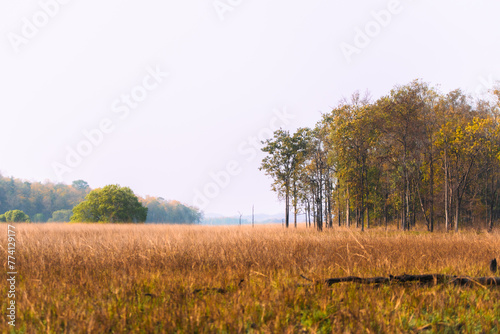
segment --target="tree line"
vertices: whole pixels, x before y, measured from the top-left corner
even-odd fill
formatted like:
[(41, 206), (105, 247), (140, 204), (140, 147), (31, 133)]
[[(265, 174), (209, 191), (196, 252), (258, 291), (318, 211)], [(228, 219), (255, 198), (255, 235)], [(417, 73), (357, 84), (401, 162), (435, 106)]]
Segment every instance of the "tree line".
[(304, 215), (308, 226), (314, 225), (318, 230), (335, 225), (350, 227), (354, 225), (362, 230), (375, 225), (386, 226), (393, 224), (404, 230), (410, 230), (422, 221), (430, 232), (438, 229), (458, 231), (460, 227), (486, 228), (491, 230), (500, 216), (499, 194), (500, 162), (499, 90), (493, 90), (490, 95), (482, 99), (474, 99), (459, 89), (443, 94), (427, 83), (417, 80), (403, 86), (397, 86), (386, 95), (373, 102), (368, 97), (355, 92), (349, 100), (345, 99), (329, 113), (323, 115), (314, 128), (300, 128), (293, 133), (281, 129), (275, 132), (272, 138), (264, 142), (263, 151), (267, 154), (259, 168), (273, 179), (272, 188), (285, 203), (285, 226), (289, 226), (291, 212), (296, 227), (298, 215)]
[(0, 222), (67, 222), (71, 221), (94, 222), (136, 222), (190, 224), (201, 223), (202, 213), (199, 209), (185, 205), (177, 201), (168, 201), (160, 197), (137, 197), (129, 188), (112, 185), (92, 190), (86, 181), (76, 180), (71, 185), (25, 181), (11, 177), (7, 178), (0, 175), (0, 214)]
[(0, 174), (0, 213), (4, 213), (12, 210), (18, 210), (22, 211), (29, 216), (32, 222), (45, 222), (50, 221), (54, 218), (58, 218), (61, 213), (65, 211), (71, 211), (73, 207), (82, 202), (90, 190), (88, 184), (83, 180), (74, 181), (72, 185), (56, 184), (49, 182), (30, 182), (12, 177), (5, 177)]

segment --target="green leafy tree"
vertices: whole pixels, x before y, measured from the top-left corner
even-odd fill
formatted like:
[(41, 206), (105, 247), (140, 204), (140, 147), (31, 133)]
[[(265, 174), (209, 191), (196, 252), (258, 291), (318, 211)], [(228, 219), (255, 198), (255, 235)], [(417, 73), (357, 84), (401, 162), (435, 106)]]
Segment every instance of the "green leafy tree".
[(6, 219), (4, 214), (1, 214), (0, 217), (0, 222), (6, 222)]
[(273, 178), (272, 190), (278, 193), (278, 196), (285, 199), (285, 224), (288, 229), (289, 223), (290, 199), (292, 190), (296, 188), (296, 183), (297, 177), (294, 177), (301, 163), (306, 144), (305, 136), (306, 132), (300, 131), (293, 136), (287, 131), (280, 129), (274, 132), (273, 138), (264, 141), (265, 147), (261, 149), (268, 154), (263, 160), (260, 169), (264, 171), (269, 176)]
[(137, 223), (146, 221), (148, 209), (140, 203), (138, 197), (134, 194), (130, 188), (117, 185), (109, 185), (102, 188), (93, 190), (86, 196), (84, 201), (73, 208), (73, 215), (70, 221), (77, 222), (102, 222), (117, 223), (132, 222)]
[(30, 220), (29, 216), (24, 213), (23, 211), (19, 210), (9, 210), (11, 211), (7, 211), (4, 215), (7, 222), (30, 222)]

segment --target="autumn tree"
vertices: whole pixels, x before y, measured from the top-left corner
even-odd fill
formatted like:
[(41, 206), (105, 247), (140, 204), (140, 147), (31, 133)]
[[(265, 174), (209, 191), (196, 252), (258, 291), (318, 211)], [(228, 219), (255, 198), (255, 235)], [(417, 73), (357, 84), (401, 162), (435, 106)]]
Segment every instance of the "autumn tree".
[(350, 100), (344, 100), (329, 113), (325, 114), (313, 129), (302, 130), (292, 135), (282, 131), (276, 133), (265, 149), (270, 154), (263, 162), (262, 168), (276, 181), (272, 184), (279, 196), (286, 199), (286, 211), (290, 210), (288, 201), (291, 197), (295, 216), (300, 208), (307, 213), (306, 220), (310, 226), (312, 220), (318, 230), (332, 226), (334, 214), (338, 225), (350, 226), (354, 216), (357, 226), (363, 230), (375, 223), (387, 225), (395, 220), (396, 226), (408, 231), (422, 221), (430, 232), (441, 226), (447, 231), (453, 227), (456, 232), (462, 226), (486, 226), (490, 231), (500, 216), (500, 129), (499, 121), (500, 90), (493, 90), (493, 99), (476, 101), (459, 89), (444, 94), (418, 79), (404, 86), (397, 86), (386, 95), (373, 102), (355, 92)]

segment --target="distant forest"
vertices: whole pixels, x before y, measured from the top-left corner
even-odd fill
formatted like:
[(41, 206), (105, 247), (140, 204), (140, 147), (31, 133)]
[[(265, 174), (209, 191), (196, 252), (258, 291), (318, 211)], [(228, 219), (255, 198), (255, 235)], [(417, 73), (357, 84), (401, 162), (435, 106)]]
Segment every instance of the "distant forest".
[(494, 90), (482, 99), (474, 99), (458, 89), (445, 94), (418, 80), (404, 86), (397, 86), (388, 94), (374, 101), (357, 93), (324, 115), (314, 128), (299, 128), (294, 134), (284, 130), (275, 131), (273, 138), (266, 141), (263, 151), (267, 153), (260, 168), (274, 180), (272, 188), (285, 203), (286, 224), (288, 228), (290, 210), (296, 223), (298, 214), (305, 214), (309, 225), (313, 224), (320, 230), (334, 225), (362, 228), (392, 223), (405, 230), (414, 228), (417, 222), (423, 222), (431, 232), (436, 228), (457, 231), (461, 227), (484, 228), (493, 229), (500, 216), (500, 90)]
[[(68, 222), (72, 214), (72, 209), (84, 200), (86, 195), (92, 190), (86, 181), (80, 180), (75, 181), (70, 185), (49, 183), (30, 182), (10, 177), (5, 177), (0, 174), (0, 215), (11, 210), (21, 210), (29, 216), (32, 222)], [(196, 208), (188, 206), (176, 201), (167, 201), (160, 197), (157, 198), (148, 196), (144, 199), (139, 197), (139, 199), (148, 209), (147, 223), (166, 223), (189, 224), (201, 223), (202, 213)]]

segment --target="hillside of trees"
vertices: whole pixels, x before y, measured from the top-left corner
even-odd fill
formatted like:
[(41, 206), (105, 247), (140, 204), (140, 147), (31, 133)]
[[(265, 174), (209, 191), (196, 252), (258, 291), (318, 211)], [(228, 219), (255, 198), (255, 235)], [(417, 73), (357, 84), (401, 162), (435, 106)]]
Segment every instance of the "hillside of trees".
[[(42, 183), (38, 182), (30, 182), (10, 177), (4, 177), (0, 174), (0, 215), (12, 210), (20, 210), (29, 216), (31, 222), (69, 222), (73, 213), (73, 208), (85, 200), (85, 198), (92, 190), (86, 182), (82, 180), (73, 181), (72, 185), (56, 184), (49, 182)], [(188, 224), (200, 223), (202, 216), (202, 212), (196, 208), (187, 206), (175, 201), (166, 201), (161, 198), (148, 197), (144, 199), (139, 198), (139, 201), (148, 208), (147, 223), (165, 223)]]
[(499, 195), (500, 165), (500, 129), (499, 122), (500, 92), (496, 90), (482, 100), (472, 98), (458, 89), (444, 94), (427, 84), (418, 80), (404, 86), (397, 86), (387, 95), (373, 102), (357, 93), (323, 116), (314, 128), (299, 128), (294, 134), (280, 129), (274, 133), (274, 137), (266, 141), (263, 151), (267, 153), (260, 168), (274, 180), (272, 188), (285, 203), (286, 227), (290, 222), (289, 211), (293, 214), (295, 223), (298, 214), (305, 214), (309, 226), (313, 225), (320, 230), (334, 225), (355, 226), (363, 229), (376, 225), (394, 224), (404, 230), (409, 230), (422, 221), (429, 231), (458, 229), (464, 227), (493, 229), (500, 215)]

